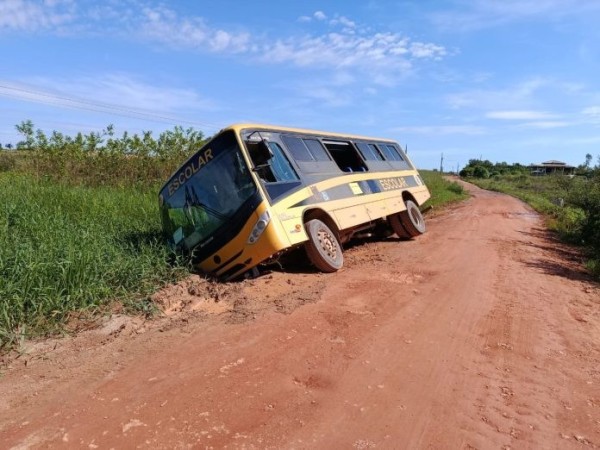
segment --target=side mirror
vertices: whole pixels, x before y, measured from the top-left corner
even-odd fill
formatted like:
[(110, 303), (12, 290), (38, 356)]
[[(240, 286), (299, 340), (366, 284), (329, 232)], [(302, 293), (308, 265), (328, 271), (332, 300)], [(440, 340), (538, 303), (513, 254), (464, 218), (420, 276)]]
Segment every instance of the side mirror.
[(263, 166), (273, 157), (273, 153), (265, 140), (254, 142), (247, 142), (248, 149), (253, 162), (256, 169), (257, 167)]

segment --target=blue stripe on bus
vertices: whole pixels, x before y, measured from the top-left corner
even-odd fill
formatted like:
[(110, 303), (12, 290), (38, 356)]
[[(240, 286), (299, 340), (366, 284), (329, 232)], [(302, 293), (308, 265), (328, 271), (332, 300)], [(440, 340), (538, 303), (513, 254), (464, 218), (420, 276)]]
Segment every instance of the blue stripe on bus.
[(319, 191), (314, 185), (311, 189), (313, 194), (290, 207), (296, 207), (353, 197), (360, 195), (366, 195), (379, 193), (385, 191), (398, 189), (404, 187), (408, 188), (417, 186), (418, 184), (414, 176), (406, 176), (404, 177), (391, 177), (357, 181), (353, 183), (358, 185), (363, 193), (355, 193), (351, 187), (351, 183), (346, 183), (321, 191)]

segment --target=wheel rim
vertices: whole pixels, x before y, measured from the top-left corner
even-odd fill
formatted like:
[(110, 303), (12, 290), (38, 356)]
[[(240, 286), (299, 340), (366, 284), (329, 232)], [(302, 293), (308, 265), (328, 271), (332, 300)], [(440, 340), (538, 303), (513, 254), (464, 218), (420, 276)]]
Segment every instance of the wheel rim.
[(415, 211), (416, 207), (414, 207), (414, 206), (408, 209), (409, 216), (412, 222), (418, 229), (422, 228), (424, 223), (422, 217), (419, 210)]
[(420, 215), (415, 213), (413, 208), (411, 208), (410, 213), (411, 218), (414, 224), (418, 227), (420, 227), (422, 223)]
[(334, 260), (337, 258), (338, 249), (337, 242), (334, 236), (330, 233), (323, 229), (319, 229), (317, 234), (320, 246), (324, 250), (328, 257)]

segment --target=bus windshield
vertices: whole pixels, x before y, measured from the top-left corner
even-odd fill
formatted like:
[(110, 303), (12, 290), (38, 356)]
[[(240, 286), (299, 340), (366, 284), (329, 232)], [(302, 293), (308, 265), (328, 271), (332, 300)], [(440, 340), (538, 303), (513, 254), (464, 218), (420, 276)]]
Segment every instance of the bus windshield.
[(204, 147), (185, 164), (175, 174), (164, 187), (160, 194), (161, 213), (164, 230), (171, 248), (187, 250), (211, 241), (217, 230), (231, 221), (235, 213), (256, 193), (257, 189), (233, 132), (229, 131), (220, 135)]

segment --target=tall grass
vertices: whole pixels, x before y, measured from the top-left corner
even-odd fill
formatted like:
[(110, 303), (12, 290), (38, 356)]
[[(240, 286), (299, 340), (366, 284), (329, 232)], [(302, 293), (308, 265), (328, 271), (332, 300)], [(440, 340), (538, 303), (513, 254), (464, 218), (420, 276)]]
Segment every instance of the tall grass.
[(160, 285), (177, 279), (183, 271), (180, 266), (168, 264), (169, 254), (162, 241), (155, 189), (146, 190), (121, 187), (74, 187), (36, 179), (30, 176), (11, 173), (0, 173), (0, 347), (10, 343), (21, 336), (41, 333), (53, 330), (67, 319), (73, 311), (97, 311), (117, 298), (129, 308), (144, 308), (147, 295)]
[(454, 181), (450, 181), (443, 177), (441, 173), (433, 171), (420, 170), (420, 174), (431, 193), (431, 197), (427, 204), (437, 207), (460, 201), (466, 199), (468, 195), (460, 184)]

